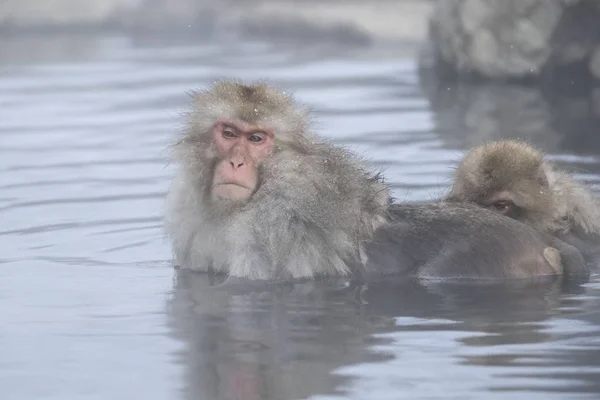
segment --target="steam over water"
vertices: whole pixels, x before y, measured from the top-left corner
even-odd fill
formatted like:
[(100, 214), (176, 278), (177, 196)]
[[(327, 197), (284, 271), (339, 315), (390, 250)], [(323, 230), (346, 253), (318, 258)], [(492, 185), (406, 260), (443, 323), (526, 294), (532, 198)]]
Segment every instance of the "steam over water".
[[(52, 399), (320, 399), (517, 398), (528, 399), (597, 398), (600, 391), (600, 279), (595, 275), (590, 283), (565, 287), (556, 282), (488, 287), (386, 282), (361, 290), (337, 282), (297, 284), (238, 294), (213, 292), (209, 276), (176, 272), (172, 269), (169, 246), (161, 233), (161, 208), (173, 169), (166, 162), (167, 148), (182, 123), (181, 115), (189, 101), (186, 91), (202, 88), (220, 76), (247, 80), (269, 78), (314, 108), (315, 126), (322, 134), (362, 154), (383, 171), (399, 200), (430, 200), (442, 193), (455, 161), (461, 156), (460, 132), (444, 133), (420, 88), (414, 60), (379, 56), (369, 53), (345, 56), (327, 48), (289, 48), (262, 43), (225, 44), (134, 44), (125, 39), (85, 37), (69, 41), (18, 39), (6, 43), (0, 59), (0, 354), (0, 397), (9, 400)], [(599, 171), (598, 152), (562, 154), (560, 145), (553, 156), (568, 165)], [(584, 171), (578, 177), (594, 184), (600, 175)]]

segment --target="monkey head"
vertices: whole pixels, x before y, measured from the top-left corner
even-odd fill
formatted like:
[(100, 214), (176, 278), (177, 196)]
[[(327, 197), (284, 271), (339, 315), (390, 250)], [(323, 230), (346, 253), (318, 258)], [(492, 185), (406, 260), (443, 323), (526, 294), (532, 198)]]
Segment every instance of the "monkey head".
[(194, 106), (189, 114), (189, 124), (184, 136), (177, 144), (178, 158), (199, 180), (198, 184), (202, 185), (208, 202), (216, 205), (225, 203), (236, 204), (243, 204), (250, 200), (262, 183), (262, 171), (266, 161), (279, 151), (304, 151), (307, 140), (306, 128), (308, 112), (294, 104), (292, 97), (283, 91), (265, 83), (260, 83), (247, 86), (233, 81), (220, 81), (213, 85), (212, 90), (192, 93)]
[(544, 158), (540, 152), (524, 142), (513, 140), (504, 140), (485, 144), (472, 149), (459, 164), (456, 169), (451, 189), (446, 200), (475, 203), (510, 217), (527, 223), (536, 228), (546, 231), (556, 228), (556, 215), (552, 192), (546, 175)]

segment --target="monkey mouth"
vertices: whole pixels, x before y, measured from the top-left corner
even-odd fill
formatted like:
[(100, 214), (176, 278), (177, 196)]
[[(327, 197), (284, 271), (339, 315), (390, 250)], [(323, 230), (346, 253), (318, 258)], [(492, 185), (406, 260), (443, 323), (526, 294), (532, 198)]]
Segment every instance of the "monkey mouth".
[(213, 186), (213, 194), (221, 198), (225, 198), (233, 200), (245, 200), (249, 199), (252, 195), (253, 189), (246, 186), (242, 184), (235, 182), (219, 182)]
[(215, 184), (214, 187), (227, 186), (234, 186), (242, 188), (247, 190), (252, 191), (253, 189), (246, 186), (237, 182), (219, 182)]

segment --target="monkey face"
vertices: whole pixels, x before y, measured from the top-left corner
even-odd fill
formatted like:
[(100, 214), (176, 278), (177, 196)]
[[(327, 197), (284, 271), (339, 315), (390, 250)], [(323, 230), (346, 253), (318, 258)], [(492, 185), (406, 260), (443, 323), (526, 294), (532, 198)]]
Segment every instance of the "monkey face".
[(266, 158), (270, 156), (275, 147), (274, 133), (268, 128), (250, 124), (237, 120), (218, 120), (214, 126), (212, 132), (213, 143), (219, 157), (215, 168), (211, 191), (211, 200), (216, 201), (224, 199), (240, 202), (248, 201), (258, 188), (260, 183), (259, 174), (259, 168)]

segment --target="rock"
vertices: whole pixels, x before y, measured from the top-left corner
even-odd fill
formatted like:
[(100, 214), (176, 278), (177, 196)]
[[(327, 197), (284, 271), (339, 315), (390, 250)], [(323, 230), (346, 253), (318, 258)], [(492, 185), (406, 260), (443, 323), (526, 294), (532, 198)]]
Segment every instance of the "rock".
[(430, 23), (429, 42), (425, 48), (430, 53), (422, 58), (424, 68), (434, 67), (442, 76), (478, 78), (497, 80), (529, 80), (554, 81), (564, 73), (582, 72), (589, 77), (600, 79), (600, 56), (598, 50), (600, 43), (600, 0), (445, 0), (437, 2)]

